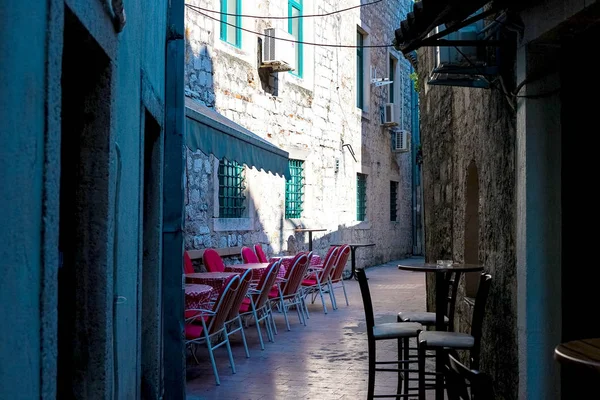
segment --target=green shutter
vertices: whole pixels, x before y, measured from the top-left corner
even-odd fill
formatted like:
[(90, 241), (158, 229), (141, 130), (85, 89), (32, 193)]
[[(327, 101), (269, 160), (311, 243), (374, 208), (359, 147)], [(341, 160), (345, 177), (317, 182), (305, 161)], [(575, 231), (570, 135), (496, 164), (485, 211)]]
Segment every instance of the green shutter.
[[(288, 31), (297, 41), (302, 42), (303, 40), (303, 18), (288, 18)], [(296, 70), (289, 72), (302, 78), (303, 74), (303, 43), (296, 43)], [(301, 0), (296, 1), (294, 0), (289, 0), (288, 5), (288, 17), (297, 16), (303, 16), (303, 11)]]
[(219, 183), (219, 218), (240, 218), (244, 215), (245, 205), (245, 197), (244, 193), (245, 187), (244, 166), (236, 162), (223, 159), (219, 163), (218, 175)]
[(303, 210), (304, 178), (303, 176), (304, 162), (300, 160), (295, 160), (289, 159), (289, 166), (291, 178), (286, 181), (285, 200), (285, 218), (300, 218)]
[(364, 43), (363, 35), (359, 32), (357, 32), (357, 95), (357, 107), (364, 110), (364, 60), (363, 58), (364, 50), (362, 47)]
[(364, 221), (366, 216), (366, 179), (367, 175), (363, 174), (357, 174), (357, 221)]

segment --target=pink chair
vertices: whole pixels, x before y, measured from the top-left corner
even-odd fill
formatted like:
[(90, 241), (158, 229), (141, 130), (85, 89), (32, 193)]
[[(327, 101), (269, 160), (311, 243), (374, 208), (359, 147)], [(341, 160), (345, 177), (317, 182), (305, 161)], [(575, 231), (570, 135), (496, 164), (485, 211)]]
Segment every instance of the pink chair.
[(254, 246), (254, 250), (256, 255), (258, 258), (259, 262), (264, 263), (268, 262), (268, 260), (260, 244), (255, 244)]
[(278, 307), (283, 313), (288, 331), (291, 330), (287, 313), (288, 308), (295, 305), (300, 323), (306, 326), (306, 308), (302, 294), (301, 283), (309, 266), (307, 255), (301, 252), (295, 259), (295, 261), (286, 273), (286, 278), (279, 284), (277, 293), (273, 293), (272, 289), (268, 296), (273, 302), (277, 303)]
[(225, 266), (223, 261), (219, 255), (216, 250), (209, 248), (204, 251), (203, 258), (203, 262), (208, 272), (224, 272)]
[(241, 316), (252, 316), (255, 321), (261, 347), (262, 351), (265, 349), (260, 326), (260, 322), (264, 321), (268, 339), (272, 342), (274, 341), (273, 333), (271, 328), (274, 324), (273, 318), (268, 296), (271, 288), (274, 284), (278, 274), (281, 264), (281, 260), (277, 260), (269, 265), (259, 281), (255, 289), (250, 289), (249, 295), (242, 304), (239, 310)]
[(251, 357), (249, 353), (243, 325), (239, 310), (248, 293), (252, 276), (252, 270), (248, 269), (240, 276), (240, 284), (238, 288), (225, 323), (227, 328), (227, 335), (230, 336), (236, 332), (240, 332), (245, 350), (246, 356), (247, 358)]
[(243, 246), (241, 250), (241, 255), (244, 262), (245, 263), (260, 263), (259, 259), (255, 253), (251, 248), (244, 246)]
[(328, 252), (324, 262), (324, 266), (321, 268), (309, 267), (313, 272), (310, 276), (302, 281), (303, 295), (305, 297), (310, 294), (312, 295), (311, 303), (313, 305), (317, 294), (319, 294), (322, 302), (324, 313), (327, 314), (327, 310), (323, 294), (327, 291), (329, 294), (332, 306), (335, 310), (335, 303), (330, 285), (329, 280), (337, 259), (338, 249), (336, 246), (332, 251)]
[(218, 297), (211, 310), (186, 310), (186, 313), (190, 313), (194, 316), (185, 319), (185, 345), (190, 347), (193, 356), (197, 363), (200, 364), (196, 355), (197, 346), (203, 343), (207, 346), (216, 382), (220, 386), (220, 382), (213, 351), (224, 344), (227, 349), (230, 362), (233, 373), (236, 373), (232, 352), (225, 322), (236, 295), (237, 290), (240, 284), (240, 279), (238, 275), (233, 275), (223, 287)]
[(330, 278), (330, 290), (333, 295), (334, 305), (334, 309), (337, 309), (337, 301), (335, 297), (335, 293), (334, 289), (340, 287), (340, 283), (343, 290), (347, 306), (349, 305), (345, 287), (344, 282), (342, 275), (351, 252), (350, 246), (348, 244), (344, 244), (339, 249), (336, 262)]
[(187, 251), (184, 251), (184, 273), (186, 274), (193, 273), (195, 272), (192, 261)]

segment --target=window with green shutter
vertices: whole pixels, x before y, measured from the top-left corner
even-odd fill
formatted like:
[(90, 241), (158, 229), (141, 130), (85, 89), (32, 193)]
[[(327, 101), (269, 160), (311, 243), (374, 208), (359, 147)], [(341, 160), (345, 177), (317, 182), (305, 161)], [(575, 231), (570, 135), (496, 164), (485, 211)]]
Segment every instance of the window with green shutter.
[(285, 194), (285, 218), (301, 218), (303, 207), (304, 181), (303, 170), (304, 172), (304, 161), (290, 159), (289, 162), (290, 175), (291, 175), (290, 179), (286, 181)]
[(364, 45), (364, 38), (363, 34), (359, 31), (357, 31), (357, 82), (356, 80), (357, 88), (357, 107), (364, 110), (364, 50), (362, 46)]
[(241, 14), (242, 13), (241, 0), (221, 0), (221, 23), (220, 36), (221, 40), (225, 41), (237, 47), (241, 47), (241, 27), (242, 23)]
[(219, 163), (218, 173), (219, 187), (219, 218), (241, 218), (244, 214), (246, 198), (244, 193), (245, 189), (245, 178), (243, 165), (233, 161), (222, 159)]
[(397, 208), (398, 204), (397, 200), (398, 194), (398, 182), (392, 181), (390, 181), (390, 221), (397, 221)]
[[(297, 18), (303, 15), (302, 4), (302, 0), (288, 0), (288, 32), (293, 36), (296, 41), (301, 42), (303, 41), (303, 18)], [(296, 66), (295, 71), (290, 72), (300, 77), (303, 77), (303, 43), (295, 43), (295, 47), (296, 57), (295, 56)]]
[(395, 77), (395, 72), (397, 60), (393, 57), (390, 54), (389, 65), (389, 79), (392, 83), (388, 85), (389, 89), (389, 103), (394, 103), (395, 97), (395, 90), (396, 86)]
[(366, 216), (366, 185), (367, 175), (358, 173), (357, 176), (357, 221), (364, 221)]

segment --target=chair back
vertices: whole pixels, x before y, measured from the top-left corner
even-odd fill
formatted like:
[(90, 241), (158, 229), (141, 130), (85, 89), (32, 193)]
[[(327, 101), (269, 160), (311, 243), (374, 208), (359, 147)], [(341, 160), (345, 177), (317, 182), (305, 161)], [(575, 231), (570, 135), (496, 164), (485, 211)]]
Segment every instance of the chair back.
[(238, 316), (240, 307), (246, 296), (251, 282), (253, 270), (247, 269), (240, 277), (240, 282), (235, 296), (230, 307), (229, 312), (226, 319), (228, 321)]
[(278, 273), (281, 266), (282, 260), (280, 259), (276, 261), (271, 263), (261, 277), (256, 288), (260, 293), (254, 296), (254, 302), (256, 309), (261, 308), (266, 302), (271, 289), (274, 285), (277, 278)]
[(323, 266), (325, 266), (325, 264), (330, 256), (331, 256), (331, 253), (339, 246), (330, 246), (324, 258), (323, 262)]
[(296, 257), (295, 258), (295, 262), (291, 265), (290, 271), (286, 271), (286, 275), (288, 275), (288, 279), (283, 288), (282, 292), (284, 296), (288, 296), (296, 293), (297, 292), (304, 277), (307, 271), (309, 266), (308, 262), (308, 258), (306, 254), (303, 253)]
[(219, 255), (214, 249), (209, 248), (204, 251), (203, 258), (203, 262), (208, 272), (224, 272), (225, 266), (223, 261)]
[(364, 268), (356, 269), (356, 275), (358, 279), (362, 299), (365, 313), (365, 317), (367, 329), (367, 334), (370, 341), (373, 335), (374, 320), (374, 316), (372, 303), (369, 286), (367, 280), (366, 274)]
[(490, 274), (482, 273), (480, 278), (479, 287), (476, 296), (473, 311), (470, 335), (474, 337), (474, 345), (472, 349), (470, 349), (470, 367), (473, 369), (479, 369), (480, 342), (481, 340), (483, 319), (485, 315), (485, 308), (491, 284), (492, 277)]
[(268, 260), (265, 253), (264, 252), (261, 245), (259, 244), (255, 244), (254, 246), (254, 250), (259, 260), (259, 262), (264, 263), (268, 262)]
[(226, 280), (213, 306), (213, 312), (215, 313), (210, 319), (207, 324), (207, 330), (209, 335), (214, 333), (221, 329), (227, 319), (232, 303), (234, 300), (238, 289), (241, 283), (239, 275), (233, 275)]
[(333, 272), (332, 270), (332, 275), (331, 280), (335, 282), (339, 281), (341, 278), (350, 254), (351, 252), (350, 246), (348, 244), (344, 244), (339, 248), (335, 265)]
[(195, 272), (192, 261), (187, 251), (184, 251), (184, 273), (186, 274), (193, 273)]
[[(493, 383), (490, 376), (475, 369), (470, 369), (459, 361), (452, 354), (448, 354), (448, 363), (446, 367), (446, 385), (449, 400), (490, 400), (494, 399)], [(470, 387), (470, 394), (468, 388)]]
[(324, 284), (329, 278), (335, 267), (335, 261), (336, 263), (339, 248), (337, 247), (327, 255), (329, 256), (324, 262), (322, 270), (318, 272), (319, 276), (319, 281)]
[(241, 255), (244, 262), (245, 263), (260, 263), (259, 259), (256, 254), (251, 248), (244, 246), (243, 246), (241, 250)]
[(293, 267), (296, 263), (300, 257), (304, 255), (308, 257), (305, 252), (298, 252), (294, 257), (290, 263), (289, 262), (289, 267), (286, 269), (284, 277), (285, 279), (289, 279), (291, 273), (293, 269)]

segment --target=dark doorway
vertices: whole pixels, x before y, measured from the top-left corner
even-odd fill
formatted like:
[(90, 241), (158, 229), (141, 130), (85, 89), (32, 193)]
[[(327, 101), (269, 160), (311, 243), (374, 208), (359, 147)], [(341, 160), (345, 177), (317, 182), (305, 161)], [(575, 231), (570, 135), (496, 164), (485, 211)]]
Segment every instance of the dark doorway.
[(161, 366), (162, 352), (162, 314), (161, 279), (162, 275), (161, 264), (162, 232), (161, 228), (162, 218), (161, 188), (162, 161), (160, 145), (161, 127), (149, 112), (145, 110), (144, 117), (144, 138), (143, 217), (142, 294), (142, 344), (141, 348), (142, 376), (142, 399), (156, 399), (161, 397), (162, 370)]
[(107, 295), (108, 240), (109, 190), (109, 158), (111, 79), (110, 60), (71, 11), (65, 7), (63, 59), (62, 63), (61, 162), (60, 192), (59, 249), (61, 263), (58, 280), (58, 355), (57, 398), (63, 400), (78, 398), (100, 398), (107, 380), (105, 371), (107, 342), (110, 338), (105, 331), (111, 304)]

